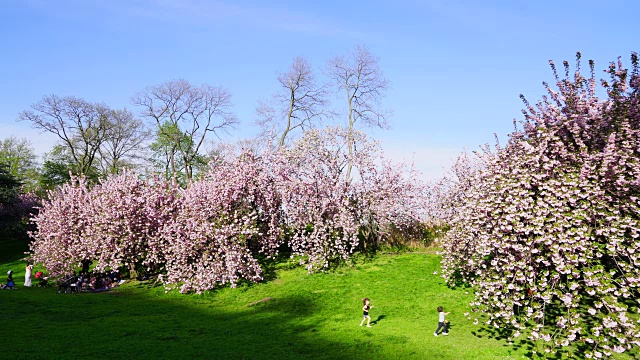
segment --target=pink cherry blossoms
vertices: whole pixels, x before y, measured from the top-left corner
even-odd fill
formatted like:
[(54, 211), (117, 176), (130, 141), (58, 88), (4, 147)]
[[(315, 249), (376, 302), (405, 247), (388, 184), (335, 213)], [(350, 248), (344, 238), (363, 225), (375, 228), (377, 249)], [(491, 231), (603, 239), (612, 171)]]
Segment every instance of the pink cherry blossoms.
[(603, 99), (596, 96), (596, 82), (591, 61), (591, 77), (585, 78), (580, 72), (580, 58), (573, 78), (569, 78), (568, 65), (565, 61), (566, 77), (560, 79), (552, 62), (557, 89), (547, 86), (548, 95), (534, 107), (528, 104), (521, 130), (514, 132), (505, 148), (482, 152), (475, 163), (462, 158), (454, 172), (458, 177), (446, 187), (446, 211), (451, 228), (443, 242), (443, 275), (453, 285), (462, 281), (475, 287), (474, 307), (489, 314), (489, 325), (504, 328), (516, 337), (528, 329), (529, 337), (546, 351), (554, 352), (559, 347), (574, 346), (588, 357), (606, 356), (627, 351), (640, 344), (640, 330), (638, 316), (640, 276), (640, 77), (638, 71), (638, 55), (633, 53), (631, 71), (624, 69), (621, 63), (611, 65), (608, 70), (611, 80), (601, 82), (608, 96)]
[(352, 177), (348, 182), (345, 175), (349, 157), (346, 145), (348, 130), (330, 127), (324, 130), (310, 130), (292, 146), (259, 154), (249, 151), (234, 154), (227, 152), (211, 160), (208, 173), (185, 189), (174, 188), (168, 182), (155, 178), (144, 181), (132, 172), (114, 176), (90, 188), (81, 177), (51, 193), (34, 219), (37, 229), (32, 235), (32, 257), (43, 265), (56, 277), (74, 270), (84, 260), (92, 260), (97, 270), (127, 268), (161, 274), (160, 279), (167, 287), (178, 286), (181, 292), (202, 292), (227, 283), (234, 287), (240, 280), (259, 281), (263, 278), (258, 255), (273, 256), (281, 249), (288, 250), (312, 271), (326, 268), (333, 263), (346, 260), (358, 249), (367, 245), (360, 233), (364, 226), (374, 230), (383, 240), (391, 224), (398, 226), (418, 220), (424, 204), (424, 189), (412, 168), (403, 164), (393, 165), (383, 157), (379, 145), (357, 131), (352, 136), (355, 146)]
[(274, 180), (259, 158), (250, 153), (243, 153), (238, 159), (215, 159), (207, 175), (181, 192), (179, 204), (175, 217), (162, 228), (161, 235), (162, 240), (166, 245), (166, 274), (162, 279), (168, 284), (181, 283), (181, 292), (193, 291), (200, 292), (213, 288), (217, 285), (229, 283), (233, 286), (241, 279), (260, 281), (262, 269), (253, 255), (261, 252), (273, 254), (280, 243), (279, 210), (280, 200), (274, 186)]
[[(390, 224), (401, 225), (418, 219), (424, 206), (425, 189), (417, 178), (418, 174), (413, 168), (401, 164), (394, 166), (384, 159), (378, 143), (368, 140), (364, 133), (354, 131), (352, 138), (356, 144), (351, 162), (345, 143), (348, 138), (348, 129), (329, 127), (323, 131), (315, 130), (308, 131), (303, 138), (290, 149), (279, 152), (276, 156), (280, 169), (279, 185), (284, 210), (284, 220), (290, 233), (289, 244), (295, 254), (304, 256), (309, 270), (328, 267), (331, 260), (346, 260), (360, 245), (367, 246), (360, 240), (359, 229), (375, 227), (382, 237), (388, 234)], [(344, 172), (349, 163), (353, 164), (352, 179), (347, 180)]]
[(164, 262), (163, 251), (158, 240), (158, 231), (168, 221), (173, 218), (176, 191), (165, 181), (154, 179), (144, 182), (131, 172), (112, 177), (90, 189), (84, 178), (73, 178), (71, 182), (63, 185), (57, 191), (49, 193), (49, 200), (44, 201), (39, 213), (33, 220), (37, 226), (37, 230), (30, 235), (35, 239), (31, 244), (32, 257), (35, 261), (40, 262), (55, 276), (60, 276), (72, 271), (84, 260), (94, 261), (96, 270), (115, 269), (121, 266), (134, 270), (139, 266), (150, 266)]

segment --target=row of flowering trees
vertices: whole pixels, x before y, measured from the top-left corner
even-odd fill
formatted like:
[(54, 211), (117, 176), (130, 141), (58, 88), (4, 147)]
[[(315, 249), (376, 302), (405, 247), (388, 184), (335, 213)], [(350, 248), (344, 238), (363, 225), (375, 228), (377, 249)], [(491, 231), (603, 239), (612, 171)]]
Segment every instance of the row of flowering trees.
[(463, 156), (456, 162), (451, 180), (440, 183), (441, 214), (452, 227), (443, 241), (443, 274), (452, 285), (466, 283), (475, 287), (474, 309), (488, 313), (487, 324), (507, 333), (513, 339), (525, 334), (539, 345), (539, 351), (554, 352), (563, 347), (572, 346), (589, 358), (598, 358), (630, 350), (640, 345), (640, 321), (638, 316), (640, 277), (640, 78), (637, 54), (633, 53), (631, 70), (625, 69), (619, 61), (606, 69), (611, 79), (600, 81), (607, 95), (599, 97), (593, 63), (590, 62), (591, 77), (582, 76), (579, 53), (575, 74), (570, 78), (568, 65), (565, 61), (565, 77), (559, 76), (552, 61), (551, 65), (556, 78), (555, 89), (545, 83), (548, 93), (536, 106), (528, 105), (522, 127), (511, 135), (506, 146), (478, 152), (478, 157)]
[[(258, 281), (262, 278), (258, 255), (272, 256), (284, 247), (306, 264), (310, 271), (328, 267), (331, 262), (345, 260), (363, 244), (362, 228), (369, 228), (384, 236), (392, 226), (403, 226), (416, 222), (423, 205), (424, 189), (411, 167), (392, 164), (384, 158), (379, 146), (361, 133), (350, 134), (348, 129), (329, 127), (323, 130), (310, 130), (293, 146), (263, 153), (224, 151), (213, 161), (206, 175), (185, 189), (176, 188), (162, 178), (142, 179), (134, 173), (122, 173), (91, 187), (81, 177), (51, 193), (34, 219), (37, 229), (32, 235), (32, 259), (42, 263), (55, 277), (70, 272), (84, 260), (92, 261), (97, 271), (124, 267), (161, 273), (161, 281), (168, 285), (178, 284), (182, 292), (201, 292), (229, 282), (232, 286), (241, 280)], [(348, 137), (353, 135), (355, 152), (350, 155), (345, 144)], [(343, 175), (348, 164), (354, 164), (351, 180)]]

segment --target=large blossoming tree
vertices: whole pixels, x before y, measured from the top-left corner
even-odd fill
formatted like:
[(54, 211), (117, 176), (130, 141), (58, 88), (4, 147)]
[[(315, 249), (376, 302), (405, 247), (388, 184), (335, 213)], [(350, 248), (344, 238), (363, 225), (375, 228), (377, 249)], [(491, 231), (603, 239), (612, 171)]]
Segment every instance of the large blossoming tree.
[(181, 292), (195, 291), (199, 293), (223, 284), (234, 286), (243, 279), (256, 282), (262, 280), (262, 270), (257, 258), (258, 254), (274, 255), (281, 242), (281, 228), (279, 222), (281, 198), (275, 188), (273, 176), (269, 171), (264, 160), (249, 152), (243, 152), (238, 158), (219, 157), (215, 159), (206, 176), (182, 191), (176, 213), (173, 219), (165, 224), (161, 232), (160, 237), (165, 245), (166, 273), (161, 279), (167, 284), (181, 284), (180, 288)]
[(94, 262), (96, 270), (115, 269), (123, 267), (133, 271), (146, 268), (155, 270), (165, 262), (165, 250), (166, 244), (160, 241), (158, 231), (174, 218), (177, 190), (166, 181), (159, 179), (142, 180), (135, 174), (126, 171), (123, 174), (111, 177), (90, 188), (85, 177), (73, 177), (71, 182), (65, 184), (55, 191), (50, 191), (40, 210), (33, 220), (38, 229), (30, 234), (34, 240), (30, 246), (33, 260), (42, 263), (54, 278), (71, 272), (85, 260)]
[[(283, 148), (258, 154), (252, 151), (222, 151), (212, 161), (206, 174), (183, 190), (162, 179), (143, 180), (129, 172), (110, 177), (91, 187), (83, 178), (77, 178), (51, 193), (34, 220), (38, 229), (33, 232), (32, 257), (57, 277), (71, 272), (86, 260), (93, 262), (97, 271), (127, 268), (131, 273), (140, 270), (161, 274), (160, 280), (168, 287), (178, 286), (181, 292), (201, 292), (226, 284), (233, 286), (243, 280), (256, 282), (263, 278), (259, 258), (273, 256), (282, 248), (289, 251), (312, 271), (343, 261), (370, 242), (370, 237), (363, 236), (363, 228), (383, 238), (392, 225), (400, 226), (418, 221), (423, 202), (423, 189), (413, 168), (385, 160), (378, 144), (370, 140), (362, 133), (340, 128), (309, 131), (289, 149)], [(357, 141), (352, 155), (347, 150), (346, 139), (350, 136)], [(353, 164), (354, 176), (349, 181), (344, 175), (348, 163)]]
[[(371, 244), (371, 232), (382, 238), (388, 236), (391, 224), (401, 226), (418, 220), (424, 204), (424, 188), (418, 178), (418, 174), (413, 167), (402, 163), (394, 164), (385, 159), (379, 144), (371, 140), (362, 132), (339, 127), (328, 127), (323, 130), (310, 130), (289, 149), (281, 149), (275, 156), (280, 176), (278, 182), (284, 209), (284, 220), (290, 233), (288, 243), (294, 254), (303, 256), (309, 270), (328, 267), (332, 263), (347, 260), (354, 252)], [(347, 145), (348, 138), (356, 144), (350, 152)], [(344, 175), (352, 165), (352, 173), (349, 179)]]
[(624, 69), (620, 61), (606, 70), (611, 79), (601, 81), (607, 97), (598, 97), (593, 61), (589, 62), (591, 77), (582, 76), (579, 53), (575, 74), (569, 78), (569, 64), (565, 62), (565, 77), (560, 77), (551, 61), (557, 88), (545, 84), (548, 94), (535, 106), (528, 105), (521, 128), (513, 133), (505, 146), (483, 156), (476, 165), (467, 165), (460, 180), (449, 196), (451, 229), (443, 243), (443, 274), (452, 284), (469, 283), (475, 288), (474, 308), (488, 313), (488, 324), (502, 329), (515, 339), (524, 333), (537, 344), (536, 351), (555, 352), (564, 347), (597, 358), (628, 351), (640, 345), (640, 330), (637, 324), (640, 278), (640, 82), (637, 54), (632, 53), (632, 71)]

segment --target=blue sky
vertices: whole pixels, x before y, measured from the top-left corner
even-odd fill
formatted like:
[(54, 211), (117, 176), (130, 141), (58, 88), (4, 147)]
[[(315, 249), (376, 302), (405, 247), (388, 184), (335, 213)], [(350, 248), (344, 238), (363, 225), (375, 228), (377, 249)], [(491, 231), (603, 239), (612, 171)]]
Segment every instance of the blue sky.
[(433, 1), (406, 0), (384, 1), (262, 1), (138, 0), (94, 1), (0, 0), (0, 139), (12, 135), (29, 138), (40, 155), (54, 145), (55, 137), (31, 129), (28, 123), (16, 123), (17, 114), (47, 94), (73, 95), (92, 101), (102, 101), (115, 108), (131, 107), (130, 97), (147, 86), (178, 78), (225, 87), (232, 93), (235, 112), (242, 123), (227, 139), (232, 140), (254, 136), (259, 130), (254, 126), (256, 102), (271, 95), (276, 89), (275, 72), (285, 70), (296, 56), (306, 56), (316, 67), (322, 67), (329, 58), (344, 54), (357, 43), (366, 44), (380, 59), (380, 65), (392, 85), (383, 104), (394, 112), (390, 131), (366, 130), (381, 141), (387, 153), (395, 159), (415, 159), (416, 166), (430, 179), (441, 175), (445, 166), (462, 148), (475, 149), (481, 144), (493, 141), (496, 132), (502, 141), (513, 128), (512, 120), (521, 118), (521, 93), (533, 102), (545, 92), (540, 82), (553, 80), (547, 60), (572, 60), (578, 50), (588, 59), (594, 59), (599, 70), (621, 55), (627, 65), (631, 51), (640, 51), (638, 23), (640, 3), (635, 1), (473, 1), (469, 0)]

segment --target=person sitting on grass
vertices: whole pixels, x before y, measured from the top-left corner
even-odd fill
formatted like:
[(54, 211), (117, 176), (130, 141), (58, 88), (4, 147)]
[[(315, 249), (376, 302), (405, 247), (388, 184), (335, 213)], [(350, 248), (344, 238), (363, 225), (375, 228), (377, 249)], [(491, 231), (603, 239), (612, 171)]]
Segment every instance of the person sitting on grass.
[(7, 289), (11, 290), (13, 289), (15, 285), (12, 275), (12, 271), (10, 269), (7, 273), (7, 284), (2, 284), (0, 288), (3, 289)]
[(364, 321), (367, 320), (367, 327), (371, 327), (370, 322), (369, 310), (373, 308), (374, 307), (370, 305), (370, 301), (367, 297), (362, 299), (364, 304), (363, 309), (363, 314), (364, 316), (359, 326), (363, 326)]
[(445, 320), (445, 316), (449, 314), (449, 312), (445, 313), (442, 306), (440, 306), (437, 308), (439, 315), (439, 320), (437, 329), (435, 333), (434, 332), (434, 336), (438, 336), (438, 333), (442, 327), (443, 331), (442, 334), (446, 336), (448, 335), (448, 331), (447, 326), (448, 321)]

